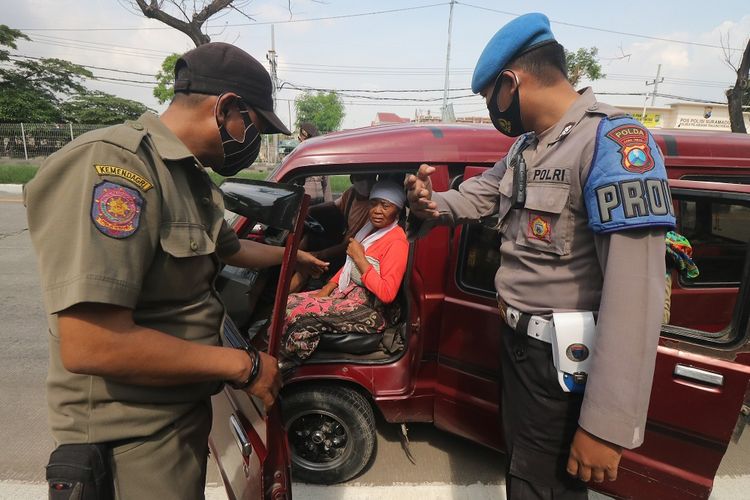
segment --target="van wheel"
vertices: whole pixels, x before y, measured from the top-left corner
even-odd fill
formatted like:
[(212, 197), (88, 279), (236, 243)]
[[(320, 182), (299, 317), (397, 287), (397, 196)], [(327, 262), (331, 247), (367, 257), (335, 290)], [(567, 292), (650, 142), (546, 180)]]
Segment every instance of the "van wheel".
[(282, 398), (282, 412), (290, 448), (294, 479), (317, 484), (331, 484), (346, 481), (359, 474), (366, 467), (374, 453), (376, 444), (376, 435), (373, 411), (367, 400), (356, 391), (342, 387), (310, 387), (292, 392)]

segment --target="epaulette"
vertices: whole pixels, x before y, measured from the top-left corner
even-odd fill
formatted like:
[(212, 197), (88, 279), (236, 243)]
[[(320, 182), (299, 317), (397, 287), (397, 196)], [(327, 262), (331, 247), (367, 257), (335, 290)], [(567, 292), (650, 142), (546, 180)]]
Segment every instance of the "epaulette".
[(124, 123), (92, 131), (81, 136), (74, 141), (75, 145), (80, 145), (95, 142), (104, 142), (121, 147), (133, 153), (137, 152), (141, 143), (147, 132), (144, 126), (140, 123), (136, 121), (128, 121)]

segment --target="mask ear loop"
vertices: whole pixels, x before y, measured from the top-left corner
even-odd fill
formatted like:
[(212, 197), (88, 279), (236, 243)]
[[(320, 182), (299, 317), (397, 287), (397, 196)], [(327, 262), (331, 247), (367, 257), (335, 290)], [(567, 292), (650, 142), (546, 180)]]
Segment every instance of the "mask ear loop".
[(498, 104), (497, 99), (502, 84), (501, 77), (506, 73), (510, 73), (513, 77), (516, 83), (516, 92), (518, 92), (518, 88), (520, 84), (519, 80), (517, 76), (514, 71), (510, 70), (502, 70), (498, 75), (495, 80), (495, 82), (492, 93), (490, 103), (496, 107), (497, 111), (502, 113), (506, 111), (510, 107), (509, 103), (509, 106), (503, 110), (500, 109)]
[[(218, 125), (218, 118), (216, 118), (217, 126), (224, 127), (228, 136), (233, 140), (242, 143), (244, 142), (247, 135), (247, 130), (255, 124), (249, 116), (249, 112), (245, 104), (240, 97), (234, 94), (236, 99), (239, 111), (243, 118), (244, 126), (243, 135), (241, 139), (237, 139), (226, 129), (226, 125)], [(218, 104), (223, 96), (230, 93), (226, 92), (219, 95), (215, 104), (214, 113), (215, 117), (217, 116)], [(227, 113), (225, 115), (225, 124), (226, 122), (226, 117)]]

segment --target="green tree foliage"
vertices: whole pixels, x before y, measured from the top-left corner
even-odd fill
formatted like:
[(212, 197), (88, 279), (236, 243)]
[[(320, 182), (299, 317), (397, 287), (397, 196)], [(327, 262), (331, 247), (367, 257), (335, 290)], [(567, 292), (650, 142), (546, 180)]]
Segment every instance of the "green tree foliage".
[(344, 105), (337, 93), (331, 92), (326, 93), (322, 92), (313, 93), (307, 92), (297, 98), (295, 102), (295, 106), (297, 118), (296, 124), (297, 128), (302, 122), (311, 122), (315, 124), (319, 131), (323, 134), (338, 130), (340, 128), (344, 115)]
[(153, 94), (161, 105), (162, 104), (171, 101), (174, 95), (174, 69), (177, 61), (181, 55), (176, 53), (173, 53), (165, 58), (161, 66), (160, 70), (156, 75), (157, 85), (153, 90)]
[[(0, 59), (7, 62), (0, 67), (0, 122), (52, 122), (61, 120), (60, 106), (61, 98), (84, 92), (83, 79), (94, 76), (87, 69), (64, 60), (52, 58), (32, 59), (12, 58), (7, 50), (0, 50)], [(0, 25), (0, 46), (16, 49), (16, 40), (29, 38), (25, 35), (4, 25)]]
[(149, 110), (145, 105), (135, 101), (114, 96), (107, 93), (96, 91), (87, 91), (77, 95), (61, 104), (61, 110), (63, 121), (67, 122), (89, 124), (102, 124), (106, 125), (117, 124), (130, 119), (137, 119), (140, 115)]
[(566, 62), (568, 73), (568, 78), (571, 84), (575, 87), (583, 80), (593, 81), (607, 76), (602, 73), (602, 68), (598, 61), (598, 50), (595, 46), (588, 49), (580, 48), (574, 52), (565, 50)]

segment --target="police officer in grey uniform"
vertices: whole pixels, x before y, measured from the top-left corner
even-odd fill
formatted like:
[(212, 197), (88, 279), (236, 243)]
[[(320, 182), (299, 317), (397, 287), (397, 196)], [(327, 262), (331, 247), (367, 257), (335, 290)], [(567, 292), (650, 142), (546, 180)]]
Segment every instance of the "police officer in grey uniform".
[[(425, 164), (406, 181), (414, 231), (422, 234), (435, 224), (473, 223), (496, 215), (501, 235), (501, 263), (495, 281), (503, 324), (502, 339), (502, 416), (508, 454), (507, 489), (509, 498), (587, 498), (585, 482), (615, 480), (622, 449), (638, 447), (643, 441), (664, 297), (664, 233), (674, 222), (663, 159), (651, 135), (640, 124), (617, 109), (598, 102), (590, 88), (578, 92), (567, 82), (564, 50), (552, 35), (547, 18), (541, 14), (526, 14), (508, 23), (490, 40), (477, 62), (472, 81), (473, 91), (485, 97), (492, 122), (501, 133), (518, 138), (508, 155), (481, 176), (462, 183), (459, 190), (433, 194), (429, 176), (435, 169)], [(572, 329), (572, 335), (592, 334), (594, 340), (581, 343), (563, 342), (571, 330), (561, 319), (571, 317), (592, 319)], [(586, 371), (564, 371), (554, 364), (556, 355), (565, 363), (590, 362)]]
[[(50, 157), (24, 190), (30, 233), (38, 256), (45, 306), (49, 316), (50, 362), (48, 380), (49, 422), (59, 448), (105, 444), (114, 477), (114, 497), (124, 499), (203, 499), (211, 415), (210, 398), (226, 382), (262, 399), (267, 407), (272, 405), (282, 383), (275, 359), (263, 353), (221, 347), (219, 334), (226, 313), (214, 285), (221, 262), (244, 267), (265, 267), (281, 263), (284, 249), (238, 239), (225, 222), (222, 194), (206, 174), (206, 166), (227, 177), (252, 164), (258, 154), (262, 133), (290, 133), (273, 112), (270, 77), (261, 64), (239, 48), (223, 43), (208, 43), (185, 54), (176, 64), (175, 98), (161, 117), (146, 112), (138, 120), (84, 134)], [(327, 265), (302, 251), (298, 265), (320, 272)], [(56, 477), (55, 498), (77, 487), (75, 482)], [(94, 466), (99, 448), (88, 453)]]

